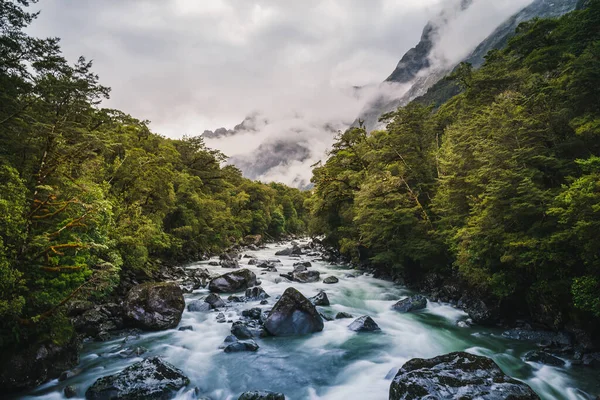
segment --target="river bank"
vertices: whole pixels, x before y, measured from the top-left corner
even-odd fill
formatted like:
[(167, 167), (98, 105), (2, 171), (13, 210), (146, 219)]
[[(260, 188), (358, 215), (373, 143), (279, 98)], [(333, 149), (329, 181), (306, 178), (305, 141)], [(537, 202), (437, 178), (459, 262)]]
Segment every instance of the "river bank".
[[(446, 303), (428, 301), (425, 309), (417, 312), (402, 314), (390, 309), (396, 301), (414, 293), (404, 287), (357, 271), (346, 265), (332, 265), (320, 259), (320, 255), (308, 249), (298, 256), (275, 256), (276, 252), (288, 247), (287, 243), (282, 245), (270, 244), (265, 248), (243, 252), (250, 257), (239, 260), (240, 266), (254, 272), (261, 281), (261, 286), (270, 296), (263, 305), (259, 301), (241, 302), (229, 301), (217, 310), (201, 312), (185, 310), (177, 328), (156, 332), (130, 331), (128, 336), (109, 337), (104, 341), (86, 341), (82, 350), (80, 363), (69, 378), (63, 381), (53, 380), (24, 395), (14, 396), (18, 399), (62, 399), (67, 386), (73, 386), (76, 398), (83, 398), (86, 390), (100, 377), (115, 373), (146, 357), (159, 356), (183, 371), (191, 382), (176, 395), (180, 400), (204, 397), (216, 400), (235, 399), (242, 391), (264, 389), (284, 393), (288, 399), (387, 399), (392, 378), (399, 368), (412, 358), (428, 358), (455, 351), (465, 351), (490, 357), (509, 375), (528, 384), (544, 399), (593, 399), (600, 391), (597, 370), (574, 365), (568, 358), (559, 356), (565, 363), (561, 366), (551, 366), (523, 359), (530, 350), (539, 350), (535, 343), (506, 337), (502, 329), (471, 326), (466, 313)], [(255, 352), (226, 353), (219, 348), (230, 333), (233, 322), (241, 318), (243, 311), (254, 308), (271, 309), (281, 294), (292, 286), (309, 298), (325, 289), (331, 305), (317, 307), (326, 318), (334, 318), (337, 313), (347, 313), (355, 317), (369, 314), (381, 329), (381, 333), (374, 335), (357, 334), (347, 328), (353, 319), (325, 320), (323, 332), (297, 337), (268, 337), (255, 339), (259, 349)], [(310, 269), (320, 273), (319, 281), (306, 283), (292, 282), (280, 276), (291, 272), (298, 261), (310, 261)], [(231, 271), (220, 266), (218, 260), (214, 258), (185, 266), (186, 275), (198, 276), (198, 271), (205, 270), (212, 276)], [(201, 286), (185, 296), (186, 305), (208, 296), (209, 290)], [(253, 259), (265, 260), (275, 257), (281, 261), (270, 271), (248, 263)], [(338, 283), (325, 284), (322, 279), (330, 276), (337, 277)]]

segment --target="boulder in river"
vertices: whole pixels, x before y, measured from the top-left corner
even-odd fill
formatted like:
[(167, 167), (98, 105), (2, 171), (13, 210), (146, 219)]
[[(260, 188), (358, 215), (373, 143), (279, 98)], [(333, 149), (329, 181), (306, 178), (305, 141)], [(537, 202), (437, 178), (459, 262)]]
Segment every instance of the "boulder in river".
[(224, 274), (211, 280), (209, 284), (209, 290), (214, 293), (228, 293), (242, 291), (257, 284), (256, 275), (251, 271), (247, 269), (241, 269)]
[(277, 393), (269, 391), (247, 391), (242, 394), (237, 400), (285, 400), (285, 395), (281, 393)]
[(116, 374), (103, 377), (97, 380), (85, 393), (86, 399), (91, 400), (125, 400), (136, 399), (159, 400), (171, 398), (174, 392), (189, 384), (189, 379), (177, 368), (157, 357), (152, 357), (133, 364)]
[(263, 300), (270, 297), (263, 289), (263, 288), (259, 286), (255, 286), (250, 288), (246, 289), (245, 296), (247, 300)]
[(245, 324), (241, 321), (237, 321), (232, 324), (231, 331), (232, 335), (233, 335), (238, 339), (240, 340), (251, 339), (253, 336), (251, 332)]
[(427, 300), (424, 296), (420, 295), (414, 295), (399, 301), (392, 306), (393, 310), (403, 313), (424, 309), (427, 304)]
[(323, 280), (323, 283), (328, 284), (334, 284), (339, 282), (339, 279), (336, 277), (332, 275), (327, 277)]
[(313, 304), (297, 290), (294, 288), (288, 288), (277, 302), (269, 314), (264, 324), (267, 331), (274, 336), (285, 336), (302, 335), (322, 331), (324, 326), (323, 320)]
[(335, 315), (335, 319), (344, 319), (353, 318), (353, 315), (345, 312), (339, 312)]
[(313, 265), (308, 261), (300, 261), (302, 262), (297, 262), (292, 265), (295, 267), (302, 267), (309, 268)]
[(329, 306), (330, 304), (327, 294), (323, 291), (321, 291), (316, 295), (312, 297), (309, 299), (314, 305), (319, 306)]
[(427, 398), (438, 399), (477, 399), (500, 400), (506, 399), (517, 400), (539, 400), (539, 398), (529, 386), (504, 374), (494, 361), (486, 357), (479, 356), (464, 352), (455, 352), (429, 359), (423, 359), (415, 358), (405, 363), (394, 378), (390, 387), (389, 400), (414, 400)]
[(288, 256), (292, 255), (293, 248), (285, 248), (285, 249), (278, 251), (274, 254), (277, 256)]
[(290, 274), (281, 275), (293, 281), (301, 283), (305, 283), (318, 282), (320, 278), (320, 274), (319, 271), (313, 270), (307, 270), (303, 271), (295, 271)]
[(351, 323), (348, 327), (351, 330), (357, 332), (377, 332), (381, 331), (381, 330), (374, 320), (369, 316), (361, 316)]
[(176, 283), (170, 282), (164, 282), (160, 283), (147, 283), (134, 286), (128, 293), (123, 305), (125, 318), (133, 325), (146, 330), (162, 330), (176, 327), (180, 322), (183, 311), (185, 307), (185, 303), (182, 290)]
[(239, 268), (239, 263), (237, 259), (232, 259), (234, 260), (221, 260), (220, 263), (221, 267), (231, 269), (235, 269)]

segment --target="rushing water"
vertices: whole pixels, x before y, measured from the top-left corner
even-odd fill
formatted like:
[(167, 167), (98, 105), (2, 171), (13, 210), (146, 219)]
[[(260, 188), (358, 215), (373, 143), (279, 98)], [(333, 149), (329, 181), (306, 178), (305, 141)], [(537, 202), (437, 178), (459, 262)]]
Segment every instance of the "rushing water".
[[(401, 314), (389, 309), (394, 302), (411, 293), (404, 288), (367, 275), (347, 276), (356, 272), (345, 267), (335, 266), (303, 256), (302, 260), (310, 260), (323, 277), (334, 275), (340, 279), (339, 284), (327, 285), (321, 282), (304, 284), (287, 282), (278, 275), (293, 270), (292, 264), (299, 258), (279, 257), (284, 266), (277, 266), (279, 272), (260, 275), (263, 271), (252, 266), (242, 265), (255, 272), (262, 281), (262, 286), (271, 297), (268, 305), (259, 306), (257, 302), (234, 304), (224, 312), (229, 320), (236, 320), (241, 310), (253, 307), (270, 308), (287, 287), (294, 286), (308, 298), (325, 289), (332, 305), (320, 308), (323, 313), (333, 316), (342, 310), (355, 316), (370, 315), (384, 331), (378, 334), (358, 334), (346, 329), (352, 318), (326, 322), (323, 332), (301, 337), (267, 338), (256, 340), (260, 347), (257, 352), (225, 353), (218, 348), (229, 333), (231, 323), (216, 322), (217, 312), (184, 312), (180, 326), (191, 325), (194, 331), (171, 330), (144, 334), (139, 337), (120, 338), (105, 342), (89, 342), (84, 347), (80, 364), (81, 374), (64, 382), (52, 381), (21, 398), (63, 399), (63, 386), (74, 385), (80, 398), (84, 397), (85, 390), (99, 377), (117, 372), (142, 358), (124, 358), (119, 355), (124, 346), (143, 346), (149, 350), (142, 357), (159, 355), (183, 371), (191, 380), (190, 386), (177, 394), (177, 399), (195, 399), (194, 388), (199, 388), (201, 395), (214, 400), (236, 400), (242, 391), (262, 389), (285, 393), (287, 399), (344, 400), (387, 399), (391, 380), (401, 365), (413, 357), (427, 358), (453, 351), (464, 350), (493, 358), (506, 373), (529, 384), (544, 399), (588, 400), (596, 398), (586, 393), (600, 394), (600, 379), (595, 371), (567, 365), (560, 368), (522, 361), (522, 355), (533, 348), (533, 344), (501, 338), (501, 331), (478, 327), (460, 328), (456, 322), (468, 318), (466, 314), (446, 304), (429, 302), (426, 309), (418, 313)], [(270, 245), (267, 249), (245, 252), (261, 259), (272, 258), (281, 247)], [(207, 262), (199, 262), (187, 268), (206, 268), (213, 273), (229, 272), (223, 268), (208, 266)], [(186, 302), (201, 298), (209, 292), (205, 288), (186, 296)]]

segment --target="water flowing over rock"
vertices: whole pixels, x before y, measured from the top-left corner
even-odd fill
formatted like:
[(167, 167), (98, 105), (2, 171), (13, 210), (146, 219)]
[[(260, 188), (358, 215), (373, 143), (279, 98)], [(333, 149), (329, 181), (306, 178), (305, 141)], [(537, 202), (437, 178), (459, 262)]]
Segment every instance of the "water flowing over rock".
[(348, 327), (351, 330), (357, 332), (377, 332), (381, 331), (380, 327), (376, 323), (370, 316), (361, 316), (351, 323)]
[(395, 377), (390, 387), (389, 400), (415, 400), (427, 398), (436, 399), (453, 399), (457, 398), (466, 399), (505, 400), (540, 400), (529, 386), (504, 374), (494, 361), (488, 358), (463, 352), (455, 352), (429, 359), (413, 359), (404, 364)]
[(339, 282), (339, 279), (337, 277), (333, 276), (327, 276), (323, 281), (324, 284), (334, 284)]
[(189, 384), (189, 379), (177, 368), (157, 357), (152, 357), (136, 363), (126, 368), (122, 372), (112, 375), (106, 376), (99, 379), (86, 391), (86, 399), (91, 400), (129, 400), (136, 399), (161, 400), (171, 398), (174, 392)]
[(242, 352), (249, 351), (254, 352), (258, 350), (259, 348), (258, 344), (253, 340), (249, 339), (247, 340), (237, 340), (230, 344), (225, 347), (224, 350), (225, 353)]
[(285, 395), (281, 393), (277, 393), (268, 391), (249, 391), (243, 393), (237, 400), (285, 400)]
[(133, 325), (146, 330), (162, 330), (176, 327), (180, 321), (185, 305), (182, 289), (177, 284), (170, 282), (163, 283), (147, 283), (135, 286), (130, 290), (124, 303), (124, 314), (127, 320)]
[(307, 283), (318, 282), (320, 278), (320, 272), (313, 270), (303, 270), (301, 271), (295, 271), (291, 273), (285, 274), (281, 274), (280, 276), (296, 282), (303, 283)]
[(322, 331), (324, 326), (323, 320), (313, 304), (297, 290), (294, 288), (288, 288), (274, 306), (264, 324), (267, 331), (274, 336), (287, 336), (302, 335)]
[(536, 362), (548, 365), (555, 366), (562, 366), (566, 363), (559, 358), (552, 355), (543, 351), (532, 350), (528, 352), (523, 356), (526, 361)]
[(335, 319), (344, 319), (353, 318), (353, 315), (345, 312), (338, 312), (335, 317)]
[(427, 300), (424, 296), (420, 295), (415, 295), (399, 301), (391, 307), (396, 311), (404, 313), (419, 310), (426, 308)]
[(236, 271), (230, 272), (217, 277), (210, 281), (209, 286), (209, 291), (216, 293), (228, 293), (242, 291), (257, 284), (256, 275), (251, 271), (247, 269), (242, 269)]

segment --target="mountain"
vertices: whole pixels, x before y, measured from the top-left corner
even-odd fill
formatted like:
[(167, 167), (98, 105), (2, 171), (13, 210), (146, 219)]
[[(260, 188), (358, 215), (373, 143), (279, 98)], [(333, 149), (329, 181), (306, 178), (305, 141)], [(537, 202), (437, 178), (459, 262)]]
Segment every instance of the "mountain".
[[(388, 94), (379, 96), (365, 106), (359, 117), (363, 122), (368, 131), (380, 127), (379, 119), (382, 114), (392, 111), (422, 96), (428, 96), (429, 103), (442, 101), (457, 93), (457, 89), (453, 84), (441, 81), (443, 77), (452, 71), (456, 65), (436, 65), (430, 61), (438, 33), (451, 22), (454, 16), (446, 11), (435, 20), (428, 23), (424, 29), (420, 42), (404, 55), (391, 75), (385, 80), (384, 85), (391, 84), (403, 84), (408, 86), (402, 87), (392, 97)], [(574, 10), (582, 0), (535, 0), (530, 4), (504, 22), (469, 54), (463, 61), (470, 63), (476, 68), (482, 65), (485, 55), (491, 50), (504, 47), (520, 23), (535, 18), (551, 18), (560, 16)], [(468, 9), (472, 1), (463, 1), (460, 5), (459, 12)], [(435, 85), (434, 93), (426, 92)]]

